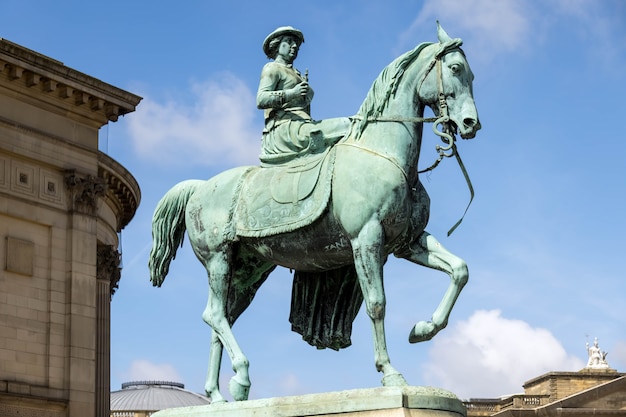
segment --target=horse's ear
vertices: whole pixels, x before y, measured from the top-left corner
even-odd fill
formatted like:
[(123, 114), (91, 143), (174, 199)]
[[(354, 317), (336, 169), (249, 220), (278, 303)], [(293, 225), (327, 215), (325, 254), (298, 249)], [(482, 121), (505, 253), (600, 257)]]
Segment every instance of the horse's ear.
[(437, 21), (437, 32), (438, 38), (440, 43), (443, 43), (448, 42), (452, 40), (448, 34), (446, 32), (441, 26), (438, 20)]

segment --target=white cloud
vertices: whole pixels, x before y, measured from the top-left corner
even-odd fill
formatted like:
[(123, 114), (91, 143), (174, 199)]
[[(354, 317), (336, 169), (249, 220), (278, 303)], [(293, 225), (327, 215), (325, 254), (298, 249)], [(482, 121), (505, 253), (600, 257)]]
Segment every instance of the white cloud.
[(593, 0), (556, 0), (552, 2), (556, 9), (562, 14), (575, 16), (583, 20), (587, 20), (594, 11), (598, 9), (597, 6), (597, 2)]
[(291, 373), (287, 373), (279, 382), (279, 389), (280, 395), (298, 395), (306, 393), (306, 389), (296, 375)]
[(559, 342), (547, 329), (534, 328), (524, 321), (502, 318), (499, 309), (489, 311), (477, 311), (466, 321), (461, 321), (449, 331), (435, 339), (429, 354), (429, 363), (424, 366), (425, 378), (429, 383), (450, 390), (462, 398), (479, 397), (497, 397), (514, 393), (523, 392), (522, 386), (525, 381), (550, 371), (569, 371), (582, 369), (585, 365), (579, 358), (568, 355)]
[(254, 96), (250, 90), (242, 81), (231, 74), (226, 73), (215, 79), (192, 85), (187, 99), (178, 97), (160, 103), (148, 96), (144, 98), (133, 117), (129, 119), (128, 125), (135, 149), (142, 157), (159, 164), (195, 164), (205, 166), (239, 165), (252, 163), (256, 164), (260, 148), (260, 138), (262, 126), (255, 126), (254, 122), (258, 112)]
[[(313, 385), (303, 383), (301, 379), (294, 373), (289, 371), (274, 373), (270, 371), (258, 372), (258, 367), (256, 372), (251, 373), (252, 383), (250, 397), (251, 399), (266, 398), (280, 396), (290, 396), (307, 394), (313, 392), (315, 389)], [(227, 387), (231, 375), (228, 375), (228, 378), (220, 376), (220, 387)], [(229, 395), (226, 390), (222, 388), (222, 395)], [(272, 367), (264, 367), (266, 370)], [(271, 369), (277, 371), (276, 367)]]
[(155, 364), (145, 360), (136, 360), (131, 363), (129, 370), (124, 373), (126, 381), (161, 381), (182, 382), (182, 379), (180, 375), (172, 365), (168, 364)]
[(591, 0), (557, 0), (552, 3), (558, 17), (568, 20), (572, 33), (576, 34), (578, 39), (569, 39), (575, 44), (582, 44), (582, 42), (598, 46), (581, 50), (588, 55), (591, 64), (598, 65), (621, 79), (624, 62), (624, 39), (615, 36), (624, 25), (624, 9), (622, 4), (618, 2), (614, 3), (607, 2), (598, 7), (598, 2)]
[(527, 43), (529, 32), (531, 28), (530, 17), (522, 2), (506, 0), (499, 1), (485, 0), (426, 0), (422, 10), (406, 33), (404, 37), (412, 37), (410, 34), (423, 25), (428, 24), (432, 25), (435, 20), (439, 20), (444, 28), (448, 28), (450, 36), (455, 37), (460, 33), (468, 34), (472, 38), (472, 42), (481, 46), (475, 50), (484, 50), (486, 54), (494, 54), (500, 50), (509, 51), (515, 50)]
[(563, 42), (561, 35), (553, 31), (566, 25), (571, 29), (571, 33), (576, 33), (581, 39), (570, 39), (569, 42), (590, 44), (590, 39), (603, 47), (589, 48), (583, 52), (589, 54), (593, 62), (598, 61), (608, 67), (621, 68), (623, 44), (615, 35), (623, 25), (622, 6), (607, 3), (598, 8), (598, 1), (588, 0), (560, 0), (532, 4), (514, 0), (425, 0), (423, 7), (408, 29), (401, 36), (402, 43), (413, 44), (407, 40), (416, 38), (414, 34), (424, 27), (433, 28), (435, 20), (439, 20), (452, 37), (461, 36), (466, 42), (466, 49), (471, 49), (472, 61), (490, 62), (496, 55), (504, 53), (532, 53), (535, 48), (547, 42)]

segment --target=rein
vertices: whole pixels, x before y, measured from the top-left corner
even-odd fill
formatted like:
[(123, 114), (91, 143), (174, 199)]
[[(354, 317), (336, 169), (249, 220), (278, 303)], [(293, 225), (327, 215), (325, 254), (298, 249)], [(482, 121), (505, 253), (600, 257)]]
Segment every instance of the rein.
[[(470, 199), (466, 208), (462, 216), (450, 229), (447, 233), (449, 237), (462, 222), (474, 198), (474, 189), (464, 164), (458, 152), (456, 145), (456, 139), (454, 130), (450, 128), (447, 102), (443, 88), (443, 80), (441, 64), (441, 59), (450, 48), (458, 46), (457, 41), (453, 40), (452, 42), (442, 45), (440, 49), (430, 63), (428, 68), (419, 84), (418, 91), (429, 74), (435, 65), (437, 69), (438, 93), (438, 101), (439, 117), (402, 117), (398, 116), (384, 117), (368, 117), (364, 119), (370, 122), (426, 123), (433, 123), (432, 128), (435, 135), (439, 136), (444, 144), (444, 146), (437, 144), (436, 149), (439, 155), (437, 159), (432, 165), (425, 169), (417, 171), (418, 175), (435, 169), (444, 158), (454, 156), (463, 174), (470, 192)], [(409, 179), (408, 175), (395, 159), (391, 157), (351, 142), (341, 142), (337, 144), (355, 147), (386, 159), (398, 168), (408, 183)], [(364, 120), (362, 116), (356, 115), (349, 118), (356, 120)], [(438, 124), (443, 126), (441, 131), (437, 128)]]
[(353, 142), (339, 142), (334, 146), (349, 146), (357, 148), (367, 152), (385, 159), (390, 162), (399, 169), (408, 185), (410, 181), (408, 175), (402, 166), (394, 158), (366, 147), (357, 144)]
[[(392, 116), (390, 117), (368, 117), (364, 119), (370, 122), (395, 122), (418, 123), (431, 123), (440, 119), (436, 117), (424, 118), (426, 117), (408, 117)], [(364, 120), (363, 116), (355, 115), (349, 117), (349, 119), (360, 120)]]

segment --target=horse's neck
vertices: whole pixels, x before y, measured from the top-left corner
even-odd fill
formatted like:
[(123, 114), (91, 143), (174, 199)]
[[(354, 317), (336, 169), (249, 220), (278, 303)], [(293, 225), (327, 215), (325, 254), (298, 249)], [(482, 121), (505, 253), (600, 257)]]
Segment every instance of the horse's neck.
[[(389, 158), (393, 159), (408, 172), (416, 167), (418, 161), (423, 127), (421, 122), (417, 123), (415, 119), (423, 116), (425, 106), (419, 102), (418, 92), (432, 68), (430, 64), (425, 64), (431, 61), (434, 51), (425, 53), (429, 48), (433, 49), (437, 45), (425, 43), (399, 57), (384, 70), (374, 84), (361, 108), (364, 118), (372, 115), (374, 97), (379, 96), (377, 100), (386, 100), (380, 114), (372, 116), (374, 120), (363, 122), (365, 126), (360, 136), (360, 140), (362, 145)], [(388, 83), (388, 90), (381, 94), (381, 83)]]
[(379, 121), (369, 123), (363, 133), (360, 141), (361, 145), (395, 159), (399, 165), (409, 171), (412, 167), (416, 167), (421, 143), (422, 129), (421, 123), (416, 123), (410, 120), (423, 115), (423, 106), (414, 102), (414, 96), (409, 93), (415, 90), (413, 85), (408, 86), (400, 85), (395, 97), (378, 117)]

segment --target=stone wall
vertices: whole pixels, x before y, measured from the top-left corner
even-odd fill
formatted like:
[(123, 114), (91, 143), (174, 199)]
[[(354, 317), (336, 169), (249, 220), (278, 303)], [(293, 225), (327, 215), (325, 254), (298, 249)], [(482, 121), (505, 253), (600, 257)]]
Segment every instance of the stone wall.
[(119, 115), (133, 111), (141, 98), (66, 67), (61, 63), (0, 38), (0, 416), (107, 416), (109, 404), (109, 307), (112, 286), (117, 285), (120, 270), (101, 260), (104, 252), (114, 260), (118, 241), (118, 233), (132, 218), (139, 203), (140, 194), (138, 184), (126, 169), (98, 150), (98, 129)]
[(591, 371), (585, 370), (577, 372), (551, 372), (530, 380), (524, 384), (524, 390), (526, 395), (549, 395), (549, 402), (553, 402), (617, 378), (622, 375), (613, 370), (595, 370)]

